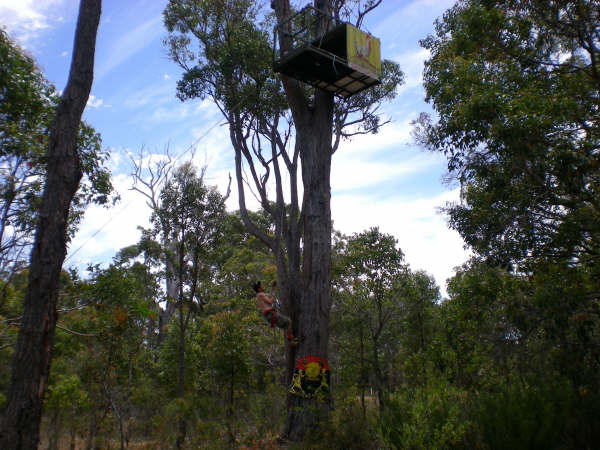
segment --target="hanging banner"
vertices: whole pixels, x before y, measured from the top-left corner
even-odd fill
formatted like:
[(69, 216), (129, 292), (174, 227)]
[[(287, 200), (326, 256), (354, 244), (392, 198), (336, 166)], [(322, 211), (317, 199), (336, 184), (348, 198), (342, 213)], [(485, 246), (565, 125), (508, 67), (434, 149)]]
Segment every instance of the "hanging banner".
[(381, 68), (380, 45), (379, 39), (356, 28), (351, 25), (347, 24), (347, 52), (348, 64), (355, 70), (377, 80), (381, 80)]
[(296, 395), (306, 398), (324, 398), (330, 395), (330, 370), (327, 362), (324, 358), (316, 356), (301, 356), (297, 361), (293, 377), (292, 384), (289, 390), (290, 393)]

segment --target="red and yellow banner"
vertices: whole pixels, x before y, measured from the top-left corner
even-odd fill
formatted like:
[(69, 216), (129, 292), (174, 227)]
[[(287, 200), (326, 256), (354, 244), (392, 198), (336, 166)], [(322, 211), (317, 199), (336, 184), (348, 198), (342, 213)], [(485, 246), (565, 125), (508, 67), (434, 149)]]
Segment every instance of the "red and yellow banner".
[(288, 391), (292, 394), (307, 398), (311, 398), (315, 397), (322, 398), (329, 396), (330, 392), (330, 369), (327, 362), (324, 358), (317, 356), (301, 356), (297, 361), (293, 376), (292, 385)]

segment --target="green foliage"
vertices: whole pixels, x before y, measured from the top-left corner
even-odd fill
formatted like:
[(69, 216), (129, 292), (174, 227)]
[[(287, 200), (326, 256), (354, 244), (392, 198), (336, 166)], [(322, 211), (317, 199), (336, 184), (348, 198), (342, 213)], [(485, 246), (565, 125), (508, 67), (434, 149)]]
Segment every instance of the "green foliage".
[(88, 396), (82, 389), (81, 381), (79, 379), (76, 375), (71, 375), (67, 376), (59, 376), (57, 380), (49, 390), (46, 399), (46, 407), (54, 409), (71, 409), (75, 414), (78, 408), (90, 406)]
[(475, 253), (474, 259), (460, 269), (448, 285), (449, 300), (442, 305), (440, 335), (429, 352), (435, 368), (454, 384), (475, 393), (477, 407), (470, 413), (490, 448), (593, 448), (597, 421), (592, 414), (580, 412), (597, 401), (589, 387), (599, 385), (599, 276), (597, 260), (600, 237), (600, 208), (597, 201), (600, 160), (599, 105), (598, 46), (588, 42), (598, 42), (598, 10), (594, 1), (514, 2), (503, 0), (462, 0), (436, 22), (436, 33), (421, 42), (431, 53), (423, 74), (427, 97), (439, 115), (437, 122), (424, 114), (416, 121), (415, 135), (423, 145), (447, 155), (449, 174), (461, 184), (461, 203), (446, 205), (451, 227), (457, 230)]
[[(204, 1), (193, 0), (184, 2), (169, 2), (164, 12), (164, 23), (170, 35), (165, 41), (170, 57), (184, 67), (186, 71), (178, 84), (178, 96), (181, 100), (210, 97), (228, 111), (232, 111), (243, 116), (249, 112), (264, 121), (272, 120), (274, 111), (288, 109), (280, 85), (271, 69), (272, 55), (269, 27), (257, 20), (260, 8), (256, 2), (244, 0), (230, 2), (220, 1)], [(189, 50), (193, 37), (200, 45), (199, 51)]]
[(310, 434), (302, 444), (290, 448), (333, 449), (366, 450), (382, 448), (382, 442), (377, 433), (377, 423), (376, 416), (372, 414), (364, 417), (356, 396), (339, 396), (336, 402), (336, 407), (327, 421), (319, 424)]
[(401, 390), (390, 396), (387, 402), (387, 407), (382, 415), (380, 423), (380, 430), (386, 441), (394, 449), (449, 449), (476, 448), (471, 440), (473, 436), (473, 426), (468, 417), (469, 401), (467, 393), (442, 382), (441, 384), (427, 385), (415, 389)]
[(163, 277), (173, 280), (179, 280), (175, 297), (169, 301), (184, 301), (189, 308), (200, 309), (211, 299), (211, 281), (215, 275), (216, 268), (212, 261), (215, 256), (215, 251), (223, 239), (222, 221), (226, 215), (223, 196), (213, 187), (208, 187), (204, 182), (203, 173), (199, 174), (191, 163), (186, 163), (176, 169), (160, 191), (160, 205), (153, 211), (151, 219), (154, 228), (145, 231), (138, 248), (145, 252), (147, 259), (158, 259), (163, 267)]
[(85, 425), (82, 419), (89, 411), (93, 404), (78, 376), (74, 374), (69, 375), (65, 374), (60, 374), (52, 384), (47, 393), (45, 399), (45, 410), (47, 415), (51, 416), (50, 430), (51, 440), (58, 441), (62, 427), (67, 427), (72, 439), (77, 432), (83, 431)]
[[(265, 286), (270, 286), (272, 282), (277, 279), (277, 271), (273, 256), (265, 245), (245, 229), (238, 212), (227, 214), (222, 223), (223, 233), (228, 238), (222, 242), (215, 255), (219, 259), (220, 269), (218, 276), (218, 283), (223, 289), (223, 297), (230, 299), (230, 308), (248, 308), (247, 299), (254, 296), (253, 285), (257, 280), (262, 280)], [(265, 231), (269, 229), (269, 223), (264, 212), (256, 214), (251, 214), (254, 222), (261, 225)], [(255, 305), (251, 304), (250, 309), (254, 312)]]
[(440, 335), (429, 354), (435, 368), (454, 384), (473, 393), (475, 406), (468, 412), (483, 441), (492, 448), (587, 448), (596, 438), (597, 420), (588, 408), (596, 404), (598, 397), (590, 394), (590, 386), (598, 386), (597, 350), (594, 343), (597, 321), (587, 293), (590, 285), (582, 284), (581, 268), (567, 268), (554, 264), (541, 267), (529, 277), (520, 276), (476, 261), (462, 267), (448, 285), (450, 299), (442, 304)]
[(345, 239), (341, 251), (340, 262), (344, 267), (335, 283), (338, 290), (335, 309), (339, 313), (341, 365), (352, 367), (346, 374), (351, 376), (343, 383), (358, 384), (362, 393), (369, 384), (369, 372), (373, 372), (372, 382), (378, 392), (380, 405), (383, 401), (383, 392), (389, 364), (383, 364), (396, 349), (398, 341), (392, 337), (397, 332), (402, 306), (402, 295), (399, 288), (407, 274), (403, 252), (396, 247), (397, 242), (392, 236), (381, 233), (376, 227), (372, 229)]
[(5, 393), (10, 385), (11, 369), (11, 363), (15, 345), (17, 340), (19, 328), (18, 327), (23, 310), (23, 301), (26, 291), (28, 275), (28, 271), (24, 270), (13, 276), (11, 282), (0, 280), (0, 362), (0, 383), (0, 408), (2, 408), (6, 399)]
[[(262, 440), (270, 434), (277, 434), (280, 429), (284, 426), (286, 410), (285, 403), (280, 400), (285, 397), (288, 387), (281, 383), (284, 375), (283, 368), (278, 368), (265, 371), (262, 377), (255, 384), (255, 390), (250, 393), (248, 400), (248, 411), (247, 416), (250, 420), (251, 426), (255, 428), (248, 434), (247, 445), (251, 444), (253, 440)], [(261, 367), (255, 367), (255, 374), (259, 374)]]
[(345, 369), (340, 376), (340, 383), (346, 390), (356, 386), (362, 397), (368, 387), (374, 387), (378, 393), (380, 408), (385, 398), (384, 393), (391, 390), (400, 383), (415, 383), (416, 378), (424, 379), (426, 368), (426, 353), (434, 338), (438, 310), (439, 290), (432, 277), (421, 271), (413, 272), (404, 264), (403, 255), (394, 238), (374, 228), (350, 237), (338, 236), (335, 248), (334, 265), (335, 278), (334, 331), (338, 343), (339, 363)]
[(248, 383), (250, 372), (248, 340), (245, 339), (249, 324), (242, 316), (231, 311), (227, 311), (211, 317), (211, 341), (207, 349), (210, 353), (209, 363), (214, 372), (214, 378), (221, 388), (232, 389), (231, 394), (235, 395), (237, 389), (244, 388)]
[(436, 347), (438, 367), (442, 367), (448, 377), (460, 386), (469, 387), (483, 387), (500, 373), (506, 373), (511, 370), (510, 359), (521, 334), (515, 325), (513, 312), (518, 308), (525, 288), (524, 280), (510, 274), (506, 271), (473, 261), (464, 265), (448, 283), (449, 300), (443, 303), (441, 309), (442, 331), (445, 345)]
[(569, 417), (573, 407), (572, 403), (574, 396), (571, 386), (563, 381), (549, 379), (542, 383), (538, 380), (535, 385), (523, 384), (519, 382), (509, 382), (495, 391), (479, 395), (475, 409), (475, 416), (484, 439), (490, 449), (546, 449), (565, 448), (565, 431), (570, 421)]
[(439, 121), (435, 124), (426, 116), (421, 117), (417, 132), (423, 144), (448, 156), (448, 170), (463, 186), (460, 204), (448, 205), (450, 223), (476, 251), (501, 264), (524, 264), (531, 258), (572, 258), (583, 261), (597, 254), (599, 237), (598, 181), (600, 133), (598, 116), (599, 76), (595, 63), (600, 55), (598, 47), (587, 44), (598, 40), (598, 11), (594, 1), (527, 2), (467, 0), (460, 2), (436, 22), (436, 34), (422, 41), (422, 45), (433, 54), (425, 66), (424, 81), (427, 97), (439, 114)]
[(43, 152), (43, 143), (50, 116), (48, 105), (50, 99), (56, 96), (54, 89), (43, 76), (33, 60), (21, 49), (9, 39), (3, 28), (0, 32), (0, 118), (0, 156), (15, 155), (27, 156), (31, 154), (40, 157)]
[(144, 417), (142, 411), (152, 404), (153, 398), (145, 390), (146, 372), (152, 367), (144, 350), (145, 327), (151, 314), (149, 307), (150, 299), (144, 296), (149, 292), (146, 285), (147, 274), (139, 265), (134, 264), (130, 266), (112, 265), (105, 269), (92, 268), (90, 280), (82, 281), (75, 277), (65, 277), (61, 292), (59, 307), (67, 311), (61, 317), (55, 338), (54, 357), (46, 405), (51, 418), (49, 424), (51, 436), (59, 432), (62, 426), (69, 426), (72, 434), (84, 434), (93, 429), (91, 439), (101, 440), (106, 436), (118, 436), (120, 428), (127, 432), (130, 418), (134, 416)]
[(568, 400), (560, 397), (570, 393), (564, 391), (564, 387), (553, 383), (549, 385), (524, 386), (519, 383), (512, 383), (501, 387), (500, 391), (480, 395), (478, 400), (479, 404), (477, 418), (487, 444), (493, 449), (549, 449), (562, 447), (561, 438), (568, 420), (569, 405)]
[[(11, 41), (4, 31), (0, 29), (0, 172), (0, 214), (2, 218), (0, 229), (0, 276), (7, 279), (24, 264), (29, 251), (41, 198), (46, 168), (48, 139), (59, 98), (54, 87), (45, 78), (33, 60), (24, 51)], [(114, 195), (109, 172), (105, 165), (109, 155), (101, 147), (101, 136), (89, 125), (82, 121), (79, 128), (78, 151), (82, 170), (84, 174), (79, 190), (73, 200), (70, 218), (69, 237), (73, 236), (87, 206), (91, 203), (106, 204), (117, 199)]]

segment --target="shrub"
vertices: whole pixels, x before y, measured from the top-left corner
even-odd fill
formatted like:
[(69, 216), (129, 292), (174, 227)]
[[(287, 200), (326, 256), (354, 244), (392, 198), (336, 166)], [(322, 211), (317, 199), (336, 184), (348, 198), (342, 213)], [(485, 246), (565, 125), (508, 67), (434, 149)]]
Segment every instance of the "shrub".
[(371, 410), (364, 418), (358, 399), (354, 396), (344, 398), (337, 397), (335, 408), (331, 413), (330, 419), (312, 432), (298, 448), (323, 449), (332, 450), (336, 449), (355, 450), (366, 450), (383, 448), (378, 441), (376, 426), (376, 418)]
[(538, 383), (534, 385), (517, 382), (511, 382), (502, 386), (494, 392), (479, 395), (475, 412), (476, 420), (486, 443), (492, 450), (501, 449), (517, 450), (522, 449), (547, 449), (564, 448), (564, 439), (566, 426), (569, 421), (573, 392), (567, 383), (554, 382)]
[(468, 419), (467, 394), (447, 384), (437, 385), (396, 392), (390, 396), (380, 420), (379, 429), (386, 442), (391, 448), (400, 449), (433, 449), (476, 448), (473, 438), (473, 425)]

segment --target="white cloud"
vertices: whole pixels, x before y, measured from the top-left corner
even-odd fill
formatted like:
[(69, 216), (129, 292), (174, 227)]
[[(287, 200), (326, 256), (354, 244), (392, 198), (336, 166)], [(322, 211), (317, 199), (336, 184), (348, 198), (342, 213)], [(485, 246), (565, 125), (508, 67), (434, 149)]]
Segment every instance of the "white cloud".
[(152, 114), (148, 118), (148, 120), (156, 122), (179, 121), (185, 119), (188, 115), (190, 110), (189, 105), (185, 104), (175, 104), (168, 107), (161, 106), (153, 110)]
[(406, 90), (411, 90), (417, 88), (422, 89), (422, 78), (425, 59), (429, 59), (430, 53), (427, 49), (419, 49), (405, 52), (398, 55), (393, 58), (392, 59), (399, 64), (405, 75), (405, 83), (399, 88), (398, 92), (401, 93)]
[(170, 77), (168, 74), (164, 74), (163, 77), (163, 78), (167, 80), (171, 78)]
[[(444, 293), (446, 280), (453, 275), (453, 268), (463, 263), (467, 258), (467, 253), (463, 248), (463, 241), (457, 233), (447, 228), (445, 217), (437, 210), (447, 202), (458, 200), (459, 193), (457, 189), (444, 190), (440, 185), (437, 193), (407, 197), (400, 192), (391, 192), (382, 199), (375, 193), (370, 193), (368, 188), (389, 180), (400, 179), (420, 173), (439, 172), (444, 160), (442, 155), (415, 151), (405, 145), (410, 127), (407, 122), (393, 124), (376, 136), (362, 136), (341, 146), (332, 163), (332, 216), (335, 228), (347, 234), (363, 231), (374, 226), (379, 226), (381, 231), (395, 236), (413, 270), (422, 269), (433, 275)], [(228, 175), (232, 173), (233, 155), (225, 127), (218, 127), (211, 130), (199, 143), (195, 161), (199, 167), (208, 162), (207, 182), (218, 186), (224, 194), (228, 183)], [(374, 161), (373, 156), (383, 149), (398, 147), (398, 158), (386, 156), (383, 161)], [(230, 210), (239, 209), (236, 180), (234, 178), (231, 188), (231, 194), (227, 204)], [(249, 209), (255, 210), (260, 206), (246, 185), (246, 201)], [(201, 137), (206, 133), (208, 126), (191, 130), (194, 136)]]
[(161, 83), (157, 84), (149, 85), (128, 95), (124, 102), (125, 106), (132, 109), (139, 109), (150, 105), (155, 107), (167, 103), (172, 102), (175, 100), (174, 96), (175, 86), (170, 83)]
[[(143, 167), (153, 167), (157, 164), (164, 161), (168, 161), (169, 157), (163, 152), (159, 153), (151, 153), (145, 154), (141, 160), (138, 160), (139, 153), (137, 154), (133, 154), (129, 151), (129, 156), (133, 158)], [(170, 153), (172, 158), (172, 154), (178, 153), (178, 149), (170, 149), (169, 153)]]
[(66, 51), (61, 52), (60, 56), (62, 57), (66, 57), (69, 53), (69, 52), (65, 50)]
[[(116, 206), (109, 209), (94, 205), (90, 206), (86, 212), (78, 233), (69, 246), (69, 250), (65, 266), (70, 267), (74, 266), (83, 271), (90, 262), (99, 262), (108, 263), (121, 248), (138, 243), (140, 236), (139, 227), (149, 227), (151, 211), (146, 204), (146, 199), (142, 194), (131, 190), (132, 182), (129, 169), (125, 170), (123, 166), (131, 167), (126, 155), (130, 155), (135, 158), (136, 154), (125, 149), (111, 152), (110, 168), (114, 169), (118, 167), (124, 170), (119, 174), (113, 175), (112, 181), (116, 191), (121, 195), (121, 200)], [(227, 185), (227, 171), (213, 171), (210, 164), (205, 178), (209, 185), (216, 185), (224, 195)], [(163, 153), (151, 153), (145, 155), (141, 165), (151, 164), (167, 158)], [(182, 153), (181, 149), (172, 148), (172, 155)], [(202, 154), (196, 157), (202, 159)], [(204, 165), (200, 163), (198, 167)]]
[(52, 27), (53, 22), (59, 22), (63, 16), (56, 16), (56, 10), (64, 4), (65, 0), (3, 0), (0, 3), (0, 16), (2, 19), (2, 25), (6, 26), (9, 33), (19, 40), (22, 45), (27, 47), (28, 42), (37, 37), (41, 31)]
[(453, 268), (463, 263), (467, 258), (467, 253), (463, 247), (463, 242), (457, 232), (448, 229), (444, 216), (438, 212), (438, 208), (449, 201), (458, 200), (458, 190), (451, 190), (432, 197), (424, 197), (408, 200), (399, 198), (379, 200), (371, 196), (351, 195), (340, 195), (332, 197), (332, 214), (335, 229), (339, 230), (346, 234), (361, 232), (371, 227), (378, 226), (382, 232), (392, 234), (397, 238), (399, 246), (405, 254), (405, 258), (413, 270), (422, 269), (433, 275), (444, 293), (446, 280), (453, 275)]
[(103, 105), (103, 99), (97, 98), (93, 95), (90, 95), (87, 102), (86, 106), (92, 108), (98, 108)]
[[(338, 152), (358, 154), (363, 154), (367, 151), (405, 144), (412, 140), (410, 135), (411, 129), (410, 120), (406, 119), (401, 122), (397, 121), (384, 125), (377, 134), (363, 135), (354, 136), (350, 141), (342, 141)], [(394, 114), (393, 116), (397, 117), (400, 115)]]
[[(414, 269), (422, 269), (433, 275), (445, 294), (445, 280), (452, 275), (452, 269), (465, 261), (466, 257), (461, 236), (448, 228), (444, 217), (437, 210), (447, 202), (458, 200), (458, 189), (445, 190), (442, 186), (432, 188), (434, 193), (420, 195), (417, 191), (431, 192), (431, 186), (420, 185), (419, 175), (428, 176), (432, 173), (443, 173), (445, 165), (444, 155), (415, 150), (410, 134), (410, 114), (399, 114), (405, 121), (386, 125), (379, 134), (355, 137), (351, 142), (343, 144), (334, 156), (331, 175), (332, 197), (332, 216), (335, 228), (347, 234), (355, 233), (377, 226), (384, 232), (396, 236), (409, 264)], [(416, 185), (408, 197), (400, 191), (393, 191), (388, 183), (393, 182), (403, 183), (403, 179), (415, 180)], [(381, 191), (385, 189), (385, 196), (381, 197)]]
[(201, 127), (191, 129), (191, 134), (194, 140), (188, 147), (182, 149), (179, 153), (178, 161), (182, 162), (190, 159), (193, 153), (193, 163), (198, 167), (206, 166), (208, 168), (207, 177), (211, 176), (211, 181), (206, 181), (212, 185), (218, 185), (224, 192), (227, 184), (227, 174), (233, 171), (234, 155), (229, 138), (229, 129), (225, 126), (220, 126), (219, 117), (213, 117), (205, 120), (204, 125)]
[(69, 246), (68, 259), (64, 265), (69, 266), (76, 266), (83, 270), (88, 262), (108, 261), (123, 247), (135, 244), (139, 240), (140, 234), (137, 226), (149, 226), (150, 211), (140, 194), (130, 190), (131, 184), (131, 179), (128, 175), (122, 174), (113, 176), (113, 184), (122, 197), (120, 203), (109, 209), (94, 205), (90, 206), (86, 212), (79, 231)]
[[(372, 135), (361, 135), (354, 137), (351, 141), (342, 143), (333, 158), (331, 178), (332, 189), (337, 192), (346, 190), (363, 188), (381, 183), (385, 181), (419, 172), (424, 172), (433, 167), (440, 165), (443, 158), (440, 155), (414, 151), (414, 146), (410, 147), (411, 151), (407, 151), (412, 139), (410, 135), (410, 119), (400, 122), (395, 122), (384, 126), (378, 134)], [(348, 174), (356, 174), (356, 176), (348, 176)]]
[(159, 36), (163, 32), (162, 27), (162, 20), (161, 15), (147, 21), (125, 34), (114, 40), (108, 55), (101, 60), (97, 70), (97, 77), (101, 78), (110, 72), (137, 52), (151, 44), (155, 37)]

